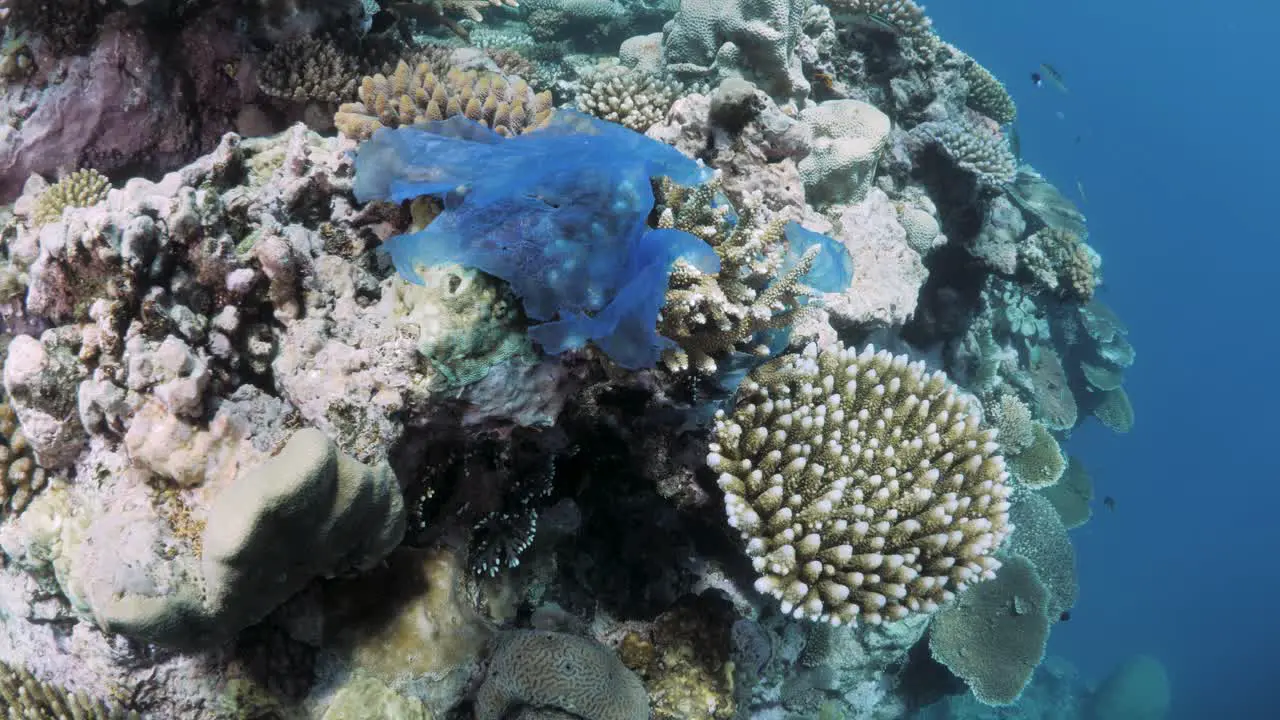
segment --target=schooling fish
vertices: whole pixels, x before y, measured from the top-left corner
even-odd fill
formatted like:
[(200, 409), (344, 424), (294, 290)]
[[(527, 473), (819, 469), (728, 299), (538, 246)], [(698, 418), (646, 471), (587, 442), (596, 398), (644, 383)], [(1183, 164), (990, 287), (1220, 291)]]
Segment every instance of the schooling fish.
[(1106, 496), (1103, 501), (1104, 506), (1110, 511), (1114, 512), (1116, 504), (1116, 502), (1114, 498), (1110, 496)]
[(1039, 71), (1032, 73), (1032, 77), (1037, 86), (1041, 86), (1044, 80), (1047, 80), (1059, 90), (1064, 93), (1070, 92), (1066, 86), (1062, 75), (1058, 70), (1048, 63), (1042, 63), (1039, 67)]

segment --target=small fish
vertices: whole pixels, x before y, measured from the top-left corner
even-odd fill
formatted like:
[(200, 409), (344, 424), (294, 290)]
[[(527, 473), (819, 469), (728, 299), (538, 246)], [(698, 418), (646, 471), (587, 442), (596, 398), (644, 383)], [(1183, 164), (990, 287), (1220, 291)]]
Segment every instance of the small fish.
[(1016, 124), (1010, 124), (1008, 132), (1011, 151), (1016, 159), (1022, 160), (1020, 133)]
[(1069, 92), (1066, 86), (1062, 75), (1058, 70), (1048, 63), (1042, 63), (1039, 68), (1039, 72), (1033, 73), (1033, 79), (1039, 87), (1046, 79), (1059, 90), (1065, 94)]
[(834, 91), (835, 78), (829, 73), (819, 71), (813, 74), (813, 80), (828, 91)]
[(882, 30), (892, 33), (897, 34), (900, 29), (895, 25), (889, 21), (887, 17), (874, 13), (868, 13), (866, 16), (867, 20), (874, 26)]
[(1076, 186), (1081, 199), (1084, 203), (1088, 204), (1088, 199), (1083, 182), (1078, 177), (1076, 180)]
[(1114, 498), (1110, 496), (1106, 496), (1103, 501), (1103, 505), (1110, 511), (1114, 512), (1116, 504), (1116, 502)]
[(1071, 620), (1071, 614), (1069, 610), (1068, 611), (1064, 611), (1060, 614), (1059, 621), (1065, 622)]
[(1041, 87), (1043, 84), (1043, 78), (1040, 73), (1036, 72), (1032, 72), (1030, 76), (1033, 83), (1036, 87)]

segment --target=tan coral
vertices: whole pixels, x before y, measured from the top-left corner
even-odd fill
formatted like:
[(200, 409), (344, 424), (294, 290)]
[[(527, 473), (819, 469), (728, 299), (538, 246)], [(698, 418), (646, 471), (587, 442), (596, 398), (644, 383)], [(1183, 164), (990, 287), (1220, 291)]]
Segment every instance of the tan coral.
[(442, 76), (436, 74), (428, 63), (420, 63), (414, 68), (402, 60), (390, 76), (379, 73), (363, 79), (358, 92), (359, 102), (343, 104), (335, 116), (335, 124), (342, 134), (358, 140), (367, 139), (377, 128), (405, 126), (462, 115), (481, 123), (505, 136), (516, 135), (544, 124), (551, 115), (552, 101), (550, 92), (535, 93), (523, 79), (509, 80), (502, 75), (481, 70), (450, 70)]
[(868, 347), (859, 353), (836, 344), (821, 351), (812, 343), (801, 353), (786, 355), (753, 371), (739, 388), (731, 413), (718, 411), (707, 464), (718, 473), (729, 523), (742, 535), (758, 577), (756, 589), (779, 599), (784, 613), (834, 624), (861, 622), (875, 624), (933, 612), (967, 587), (991, 578), (1001, 564), (993, 555), (1010, 531), (1008, 475), (992, 430), (985, 428), (966, 395), (940, 372), (928, 372), (923, 364)]
[(1019, 247), (1019, 269), (1038, 285), (1053, 291), (1064, 300), (1081, 304), (1089, 303), (1100, 280), (1098, 276), (1093, 252), (1079, 236), (1072, 232), (1047, 227), (1032, 235)]
[(646, 72), (619, 66), (614, 66), (595, 70), (584, 75), (576, 102), (580, 110), (602, 119), (620, 124), (638, 132), (645, 132), (653, 125), (663, 120), (668, 111), (683, 89), (679, 83), (665, 80)]
[(268, 53), (258, 73), (259, 86), (268, 95), (296, 102), (317, 101), (338, 104), (354, 99), (360, 76), (360, 65), (358, 59), (340, 50), (329, 37), (300, 36), (278, 44)]

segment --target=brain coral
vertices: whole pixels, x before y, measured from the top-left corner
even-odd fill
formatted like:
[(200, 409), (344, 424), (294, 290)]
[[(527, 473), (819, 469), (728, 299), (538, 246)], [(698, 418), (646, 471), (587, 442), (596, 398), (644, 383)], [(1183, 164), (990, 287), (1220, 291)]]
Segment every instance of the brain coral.
[(940, 372), (928, 373), (923, 364), (868, 347), (860, 353), (837, 345), (821, 350), (811, 343), (802, 353), (785, 356), (756, 369), (740, 387), (731, 415), (719, 411), (707, 463), (719, 472), (730, 525), (739, 530), (758, 573), (757, 589), (780, 599), (785, 613), (837, 623), (896, 621), (914, 612), (931, 612), (971, 584), (992, 577), (999, 564), (992, 554), (1009, 533), (1007, 472), (991, 430), (983, 427), (969, 400)]
[(478, 692), (475, 703), (475, 720), (498, 720), (521, 705), (560, 709), (584, 720), (646, 720), (649, 716), (649, 698), (639, 678), (627, 668), (611, 649), (590, 639), (565, 633), (534, 630), (517, 630), (505, 634), (498, 643), (486, 677)]

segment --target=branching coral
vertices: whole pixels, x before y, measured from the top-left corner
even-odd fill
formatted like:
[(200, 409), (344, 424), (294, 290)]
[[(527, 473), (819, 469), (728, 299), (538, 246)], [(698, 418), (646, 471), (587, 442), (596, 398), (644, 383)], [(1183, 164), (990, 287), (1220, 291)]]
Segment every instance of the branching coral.
[(264, 60), (258, 72), (259, 86), (268, 95), (296, 102), (318, 101), (337, 104), (353, 100), (359, 83), (360, 67), (358, 59), (340, 50), (330, 38), (303, 36), (288, 40), (274, 47)]
[(428, 63), (420, 63), (414, 68), (402, 60), (390, 76), (379, 73), (363, 79), (358, 90), (359, 102), (343, 104), (335, 116), (335, 124), (344, 135), (357, 139), (367, 139), (378, 127), (400, 127), (462, 115), (483, 124), (504, 136), (516, 135), (545, 123), (550, 117), (552, 100), (549, 92), (535, 93), (523, 79), (508, 80), (501, 75), (484, 71), (453, 69), (439, 77)]
[(90, 207), (104, 200), (111, 185), (106, 177), (94, 169), (82, 169), (69, 174), (45, 190), (37, 199), (31, 221), (36, 225), (41, 225), (58, 220), (67, 207)]
[(665, 206), (659, 218), (659, 227), (680, 229), (707, 241), (720, 257), (721, 271), (715, 275), (703, 273), (685, 263), (678, 263), (672, 275), (666, 301), (659, 322), (660, 331), (680, 346), (664, 353), (664, 364), (672, 371), (694, 370), (707, 376), (716, 373), (721, 359), (736, 350), (763, 357), (769, 349), (754, 339), (764, 331), (784, 328), (796, 322), (800, 299), (807, 291), (799, 280), (809, 269), (807, 264), (798, 264), (782, 277), (778, 277), (784, 240), (784, 221), (780, 218), (768, 219), (765, 209), (748, 205), (735, 212), (720, 194), (719, 180), (689, 189), (668, 182), (662, 187)]
[(1007, 140), (997, 127), (988, 127), (981, 122), (970, 120), (959, 122), (945, 122), (935, 121), (924, 123), (913, 130), (913, 134), (929, 138), (961, 169), (974, 175), (984, 184), (1001, 185), (1012, 181), (1017, 176), (1017, 161), (1010, 148)]
[(983, 427), (965, 395), (940, 372), (929, 373), (922, 364), (869, 347), (860, 353), (838, 345), (821, 351), (811, 343), (802, 353), (785, 356), (756, 369), (739, 389), (731, 414), (719, 411), (707, 463), (718, 472), (730, 525), (740, 531), (759, 577), (756, 589), (781, 599), (783, 612), (838, 624), (859, 621), (874, 623), (932, 611), (974, 583), (991, 578), (1000, 564), (993, 555), (1009, 532), (1007, 472), (992, 431)]
[(579, 109), (596, 117), (620, 124), (641, 133), (663, 119), (674, 101), (684, 89), (679, 83), (663, 80), (647, 72), (616, 66), (592, 71), (583, 77), (576, 103)]
[(958, 51), (967, 61), (965, 67), (964, 76), (970, 87), (966, 102), (969, 107), (1003, 125), (1014, 122), (1017, 115), (1016, 106), (1004, 85), (986, 68), (974, 59)]
[(7, 720), (21, 720), (29, 718), (48, 718), (84, 720), (137, 720), (139, 715), (75, 693), (37, 679), (24, 669), (16, 669), (6, 663), (0, 663), (0, 715)]

